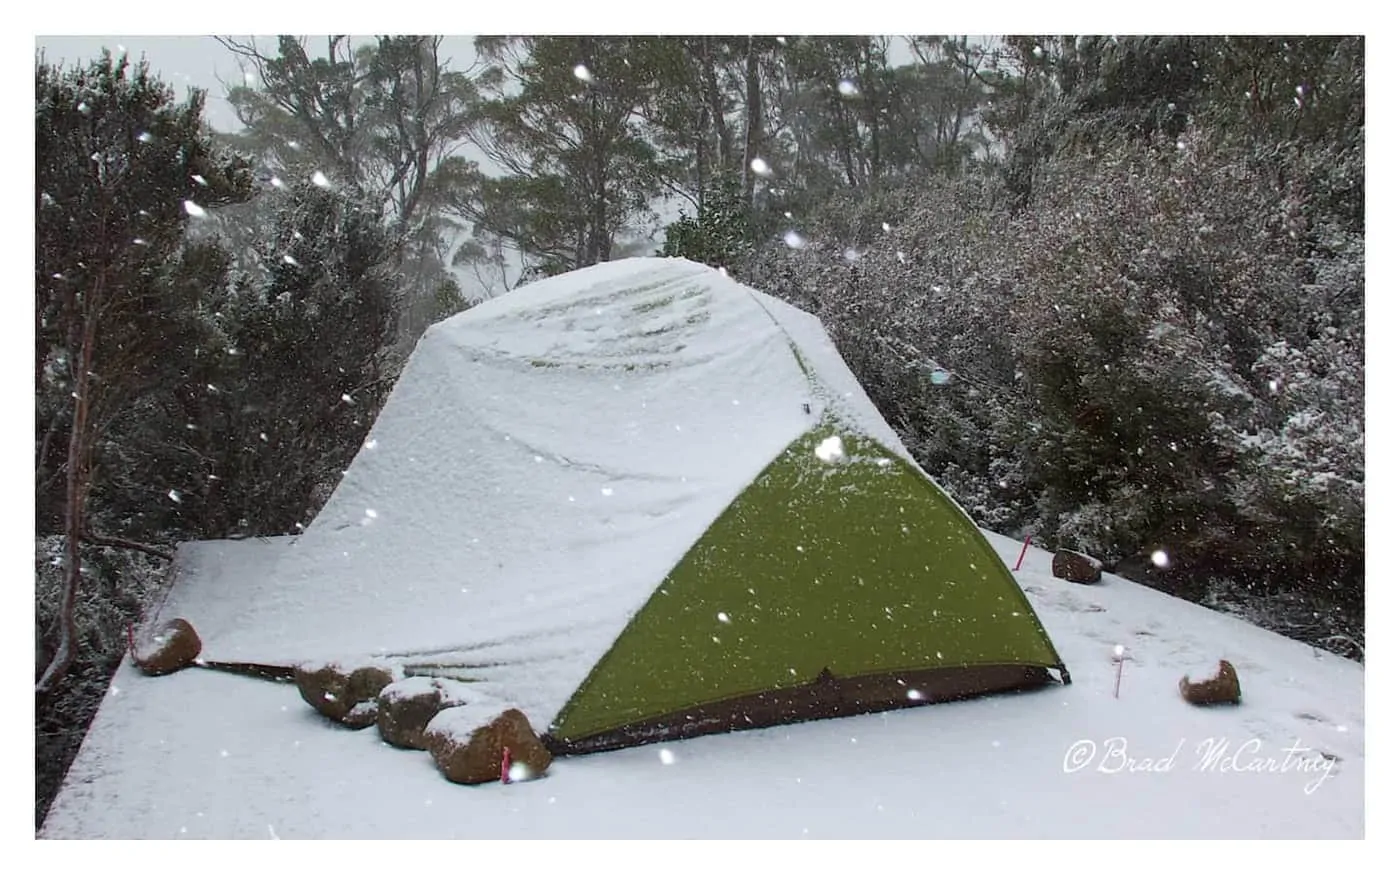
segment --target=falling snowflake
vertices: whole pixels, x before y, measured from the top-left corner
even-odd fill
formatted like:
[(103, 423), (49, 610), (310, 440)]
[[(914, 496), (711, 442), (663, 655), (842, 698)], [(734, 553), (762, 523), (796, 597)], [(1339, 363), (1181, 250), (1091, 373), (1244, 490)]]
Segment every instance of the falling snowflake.
[(372, 439), (372, 438), (365, 441), (364, 444), (365, 448), (373, 450), (379, 445), (377, 439)]
[(805, 238), (795, 230), (788, 230), (784, 236), (784, 241), (788, 247), (795, 249), (799, 249), (805, 246), (806, 242)]
[(207, 187), (209, 184), (203, 176), (199, 174), (191, 174), (191, 179), (199, 185)]
[(281, 189), (286, 185), (280, 178), (276, 176), (272, 176), (268, 182), (275, 188)]
[(371, 508), (366, 508), (365, 515), (367, 518), (374, 519), (378, 517), (378, 512)]
[(672, 765), (675, 761), (675, 755), (671, 750), (664, 748), (659, 750), (658, 755), (660, 760), (663, 765)]
[(854, 263), (860, 259), (861, 255), (855, 248), (847, 248), (843, 254), (844, 259), (849, 263)]
[(330, 182), (322, 171), (317, 170), (313, 174), (311, 178), (312, 183), (317, 186), (323, 188), (330, 188)]
[(722, 611), (717, 613), (717, 618), (719, 622), (727, 624), (731, 622), (729, 615), (725, 612)]
[(1151, 555), (1151, 560), (1156, 567), (1160, 568), (1166, 568), (1170, 563), (1169, 557), (1165, 551), (1160, 549), (1155, 551)]
[(181, 502), (181, 496), (179, 492), (172, 488), (168, 493), (168, 497), (173, 501), (177, 503)]
[(347, 404), (353, 404), (354, 402), (351, 396), (347, 393), (341, 395), (341, 401)]
[(603, 487), (601, 490), (602, 495), (607, 496), (613, 496), (613, 489), (610, 487)]
[(1124, 655), (1125, 649), (1123, 645), (1119, 644), (1114, 646), (1114, 654), (1116, 658), (1121, 659)]
[(906, 262), (906, 254), (902, 251), (897, 251), (896, 255), (899, 262), (904, 263)]
[(857, 87), (852, 81), (843, 79), (838, 84), (838, 91), (844, 96), (850, 97), (856, 95), (860, 92)]
[(282, 257), (282, 262), (290, 266), (300, 266), (299, 262), (292, 256), (288, 253)]
[(1042, 58), (1044, 51), (1040, 45), (1036, 45), (1032, 50), (1032, 54), (1037, 58)]
[(891, 225), (887, 222), (882, 222), (882, 230), (885, 232), (891, 232)]
[(756, 157), (750, 162), (750, 166), (753, 172), (759, 176), (766, 177), (772, 175), (772, 170), (766, 161), (760, 157)]
[(920, 701), (924, 699), (924, 695), (918, 690), (910, 688), (906, 694), (907, 698), (912, 701)]
[(205, 209), (191, 200), (184, 200), (183, 205), (186, 213), (190, 216), (196, 218), (203, 218), (207, 216)]
[(580, 63), (573, 68), (573, 75), (582, 82), (591, 82), (593, 78), (591, 73), (585, 65)]

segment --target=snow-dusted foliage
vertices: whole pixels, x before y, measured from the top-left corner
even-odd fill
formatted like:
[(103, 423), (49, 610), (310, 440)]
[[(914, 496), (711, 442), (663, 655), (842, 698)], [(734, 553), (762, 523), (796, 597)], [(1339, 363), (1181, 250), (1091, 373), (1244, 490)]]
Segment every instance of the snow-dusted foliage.
[(689, 216), (683, 211), (679, 219), (666, 228), (666, 238), (662, 250), (662, 255), (680, 257), (717, 267), (730, 269), (743, 261), (752, 251), (753, 230), (737, 181), (726, 180), (709, 187), (706, 198), (696, 216)]
[(1283, 586), (1321, 586), (1359, 598), (1364, 480), (1362, 238), (1306, 181), (1319, 164), (1314, 150), (1285, 159), (1191, 128), (1177, 136), (1106, 142), (1094, 150), (1069, 150), (1040, 164), (1027, 207), (1011, 209), (998, 186), (975, 178), (921, 180), (893, 191), (836, 198), (815, 218), (804, 249), (772, 245), (749, 265), (748, 280), (822, 316), (877, 404), (925, 466), (984, 524), (1011, 533), (1029, 524), (1048, 541), (1078, 547), (1112, 561), (1171, 544), (1174, 575), (1216, 572)]
[[(166, 563), (139, 552), (87, 546), (83, 551), (85, 587), (79, 591), (74, 613), (82, 644), (65, 683), (36, 708), (35, 740), (36, 752), (36, 825), (41, 821), (104, 695), (120, 695), (119, 689), (109, 693), (108, 682), (126, 647), (128, 623), (134, 623), (159, 587)], [(58, 597), (65, 571), (65, 546), (61, 536), (42, 536), (35, 540), (35, 629), (41, 632), (56, 627)], [(52, 654), (45, 635), (36, 635), (36, 665), (43, 666)]]

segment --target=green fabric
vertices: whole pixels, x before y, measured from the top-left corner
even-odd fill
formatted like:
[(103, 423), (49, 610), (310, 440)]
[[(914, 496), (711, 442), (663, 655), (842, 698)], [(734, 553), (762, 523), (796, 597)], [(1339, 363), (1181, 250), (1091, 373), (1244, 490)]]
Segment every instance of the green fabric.
[(563, 740), (574, 740), (691, 706), (756, 692), (809, 683), (826, 667), (839, 677), (924, 668), (1006, 664), (1053, 667), (1061, 661), (1020, 588), (981, 533), (938, 487), (892, 452), (867, 438), (841, 434), (847, 458), (832, 464), (817, 457), (818, 445), (837, 431), (826, 422), (794, 443), (724, 512), (656, 590), (557, 717), (552, 733)]

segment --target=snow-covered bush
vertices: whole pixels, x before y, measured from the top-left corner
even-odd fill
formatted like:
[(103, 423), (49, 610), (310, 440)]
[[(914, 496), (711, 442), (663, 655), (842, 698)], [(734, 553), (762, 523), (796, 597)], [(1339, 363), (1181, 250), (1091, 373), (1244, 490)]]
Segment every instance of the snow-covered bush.
[[(78, 592), (74, 614), (79, 636), (78, 652), (63, 685), (36, 701), (36, 827), (41, 821), (82, 741), (89, 724), (108, 689), (108, 683), (125, 650), (128, 624), (136, 621), (162, 582), (167, 563), (139, 552), (101, 547), (84, 547), (84, 585)], [(64, 576), (65, 547), (62, 536), (44, 536), (35, 540), (35, 585), (36, 674), (48, 663), (55, 641), (58, 595)]]
[[(768, 246), (749, 263), (745, 279), (820, 316), (867, 391), (922, 464), (983, 524), (1009, 533), (1032, 521), (1041, 538), (1112, 560), (1169, 544), (1175, 574), (1221, 574), (1282, 587), (1320, 585), (1360, 596), (1364, 478), (1362, 237), (1332, 202), (1349, 204), (1345, 177), (1320, 188), (1308, 181), (1322, 172), (1311, 145), (1286, 154), (1232, 143), (1190, 127), (1173, 139), (1104, 141), (1093, 150), (1067, 151), (1045, 160), (1026, 209), (1010, 212), (993, 184), (976, 177), (920, 179), (893, 190), (840, 195), (803, 223), (805, 246)], [(931, 382), (935, 368), (950, 379)]]

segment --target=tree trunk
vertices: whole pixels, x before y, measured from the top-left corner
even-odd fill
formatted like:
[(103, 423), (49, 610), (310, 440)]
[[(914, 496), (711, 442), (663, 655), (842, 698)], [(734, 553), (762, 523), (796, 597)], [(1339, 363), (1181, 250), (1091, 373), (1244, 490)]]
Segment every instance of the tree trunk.
[(870, 134), (870, 149), (869, 178), (874, 181), (880, 177), (882, 168), (881, 147), (880, 92), (875, 85), (877, 81), (876, 62), (871, 46), (868, 42), (864, 48), (864, 93), (861, 100)]
[(712, 47), (713, 37), (701, 37), (701, 69), (704, 82), (705, 96), (709, 111), (709, 121), (713, 125), (718, 151), (718, 159), (720, 166), (725, 173), (731, 170), (733, 165), (733, 152), (728, 123), (724, 114), (721, 90), (718, 81)]
[(73, 418), (70, 430), (67, 466), (67, 504), (65, 516), (66, 559), (67, 567), (58, 607), (59, 640), (53, 657), (36, 685), (36, 694), (48, 694), (64, 678), (75, 657), (77, 634), (74, 612), (77, 591), (81, 583), (81, 544), (86, 523), (85, 506), (88, 489), (88, 463), (92, 442), (88, 427), (91, 402), (89, 396), (92, 386), (91, 374), (97, 329), (97, 310), (103, 294), (104, 278), (100, 273), (90, 298), (81, 302), (82, 324), (75, 372)]
[(852, 135), (846, 110), (839, 97), (833, 91), (832, 106), (840, 134), (840, 149), (842, 164), (846, 174), (850, 187), (854, 188), (858, 186), (858, 181), (854, 163)]
[(758, 156), (762, 138), (762, 111), (758, 56), (753, 43), (753, 38), (749, 37), (745, 63), (746, 102), (747, 118), (745, 144), (744, 189), (746, 203), (752, 207), (756, 178), (752, 163)]
[(706, 141), (708, 130), (708, 111), (705, 107), (701, 107), (698, 112), (695, 133), (695, 151), (697, 195), (697, 212), (703, 215), (705, 208), (706, 194), (709, 178), (709, 171), (708, 150)]
[(607, 178), (606, 165), (607, 157), (601, 144), (595, 143), (594, 161), (587, 250), (585, 266), (607, 261), (610, 256), (610, 236), (607, 224)]

